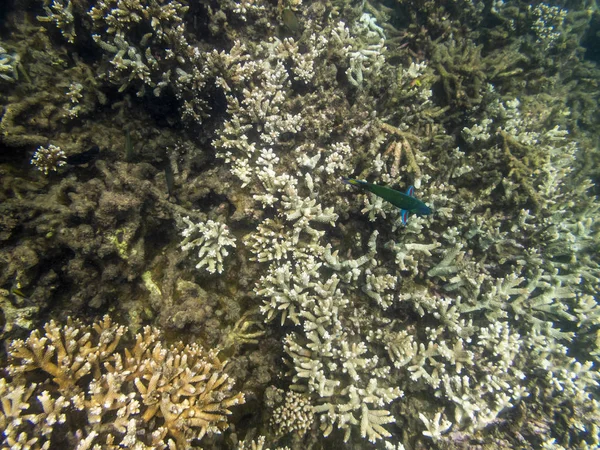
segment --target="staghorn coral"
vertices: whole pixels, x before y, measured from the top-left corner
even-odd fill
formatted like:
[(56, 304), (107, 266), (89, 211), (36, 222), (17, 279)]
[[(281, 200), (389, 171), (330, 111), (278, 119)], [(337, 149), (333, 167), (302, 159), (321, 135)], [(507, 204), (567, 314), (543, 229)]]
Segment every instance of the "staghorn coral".
[(37, 16), (37, 20), (41, 22), (54, 22), (61, 32), (66, 40), (70, 43), (75, 43), (76, 37), (73, 9), (73, 3), (69, 0), (63, 1), (65, 0), (46, 0), (44, 3), (44, 10), (47, 16)]
[[(76, 304), (108, 305), (140, 314), (147, 302), (165, 327), (199, 335), (204, 323), (211, 342), (221, 341), (233, 352), (263, 336), (244, 327), (242, 307), (260, 305), (273, 342), (284, 342), (286, 389), (302, 396), (329, 442), (306, 432), (307, 445), (365, 446), (368, 439), (388, 448), (452, 448), (470, 446), (535, 448), (553, 445), (581, 447), (598, 445), (598, 259), (598, 201), (594, 198), (595, 108), (597, 71), (581, 57), (578, 40), (586, 31), (586, 11), (532, 9), (520, 2), (416, 1), (389, 6), (368, 3), (278, 2), (202, 2), (188, 6), (178, 1), (92, 1), (84, 11), (73, 8), (76, 22), (85, 24), (73, 39), (85, 46), (85, 31), (93, 27), (97, 46), (85, 63), (98, 78), (92, 83), (84, 70), (63, 70), (55, 107), (41, 108), (51, 97), (38, 98), (30, 106), (19, 97), (10, 100), (2, 121), (4, 144), (15, 147), (31, 135), (48, 139), (62, 121), (73, 126), (96, 107), (97, 92), (107, 89), (117, 118), (101, 135), (110, 143), (88, 175), (74, 171), (42, 194), (33, 187), (15, 187), (8, 222), (16, 247), (3, 250), (3, 286), (15, 280), (39, 296), (47, 292), (35, 270), (51, 267), (76, 291)], [(216, 273), (209, 284), (178, 249), (174, 223), (189, 215), (191, 223), (217, 222), (238, 238), (234, 260), (239, 270)], [(349, 191), (339, 183), (340, 176), (354, 176), (405, 188), (412, 183), (436, 215), (400, 226), (397, 211), (367, 195)], [(124, 117), (146, 107), (161, 118), (134, 121), (140, 154), (127, 164), (121, 162)], [(180, 117), (203, 128), (169, 130), (158, 123), (165, 117), (153, 95), (176, 98)], [(160, 387), (147, 378), (134, 387), (153, 404), (140, 406), (141, 413), (161, 419)], [(164, 201), (165, 165), (173, 170), (176, 201)], [(74, 146), (60, 145), (71, 155), (93, 134), (85, 122)], [(138, 434), (138, 423), (116, 421), (127, 437)], [(561, 36), (537, 21), (554, 13)], [(44, 112), (34, 128), (18, 127), (39, 109)], [(127, 303), (117, 300), (121, 288), (140, 295)], [(288, 31), (277, 28), (291, 16), (298, 24)], [(176, 114), (165, 114), (168, 126), (181, 125)], [(81, 434), (81, 446), (90, 445), (98, 436)], [(28, 53), (14, 46), (28, 70)], [(226, 337), (221, 329), (241, 319)], [(183, 280), (204, 290), (179, 288)], [(50, 220), (34, 218), (41, 209)], [(250, 421), (239, 421), (240, 434)], [(54, 228), (67, 229), (55, 239)], [(20, 398), (35, 399), (25, 389)], [(255, 378), (264, 386), (269, 375)], [(15, 201), (23, 192), (28, 203)], [(43, 259), (50, 248), (55, 259)], [(45, 86), (35, 83), (36, 96)], [(392, 15), (393, 25), (381, 21)]]
[[(165, 90), (173, 89), (180, 105), (180, 112), (183, 119), (199, 123), (208, 116), (208, 104), (200, 94), (206, 86), (208, 75), (202, 53), (194, 49), (189, 42), (184, 17), (190, 6), (176, 1), (138, 0), (131, 2), (122, 2), (115, 0), (103, 0), (98, 2), (90, 9), (88, 14), (95, 32), (92, 37), (105, 54), (101, 70), (112, 84), (118, 85), (120, 93), (131, 87), (135, 88), (139, 97), (143, 97), (149, 87), (155, 97), (160, 97)], [(137, 31), (144, 28), (145, 32), (141, 37)]]
[[(536, 358), (519, 357), (538, 331), (551, 336), (552, 362), (567, 372), (574, 370), (573, 362), (559, 356), (569, 335), (551, 328), (556, 319), (573, 321), (573, 290), (579, 281), (574, 268), (563, 267), (569, 274), (536, 273), (537, 261), (524, 250), (524, 242), (533, 243), (518, 233), (533, 232), (530, 221), (542, 219), (524, 205), (547, 210), (553, 205), (568, 205), (561, 187), (577, 147), (559, 129), (539, 130), (540, 122), (529, 120), (531, 110), (520, 112), (518, 101), (500, 107), (497, 119), (490, 108), (468, 138), (471, 145), (481, 139), (491, 146), (496, 138), (507, 143), (502, 154), (487, 147), (459, 147), (444, 134), (443, 123), (460, 117), (441, 114), (460, 103), (470, 105), (474, 117), (481, 115), (476, 104), (497, 105), (499, 95), (485, 85), (487, 79), (515, 77), (521, 70), (511, 70), (522, 58), (497, 55), (485, 62), (477, 44), (450, 39), (438, 47), (439, 59), (447, 61), (452, 74), (441, 66), (413, 64), (397, 68), (396, 97), (389, 105), (402, 104), (382, 123), (372, 122), (359, 106), (353, 110), (347, 121), (363, 117), (362, 123), (336, 124), (337, 115), (308, 94), (293, 89), (296, 70), (279, 62), (297, 52), (292, 61), (311, 59), (315, 74), (322, 73), (326, 59), (355, 28), (330, 21), (313, 48), (307, 30), (304, 48), (274, 40), (251, 49), (237, 42), (229, 55), (212, 53), (222, 61), (230, 115), (214, 144), (219, 155), (263, 208), (275, 208), (244, 240), (253, 258), (266, 265), (255, 292), (265, 300), (261, 309), (269, 322), (280, 314), (282, 324), (295, 325), (285, 342), (292, 388), (310, 397), (326, 436), (339, 427), (350, 440), (352, 430), (373, 441), (391, 437), (386, 425), (394, 421), (412, 430), (412, 443), (420, 437), (452, 445), (462, 431), (474, 436), (481, 430), (498, 425), (505, 412), (530, 399), (536, 372), (547, 364)], [(336, 180), (360, 163), (363, 177), (372, 176), (390, 183), (411, 177), (436, 209), (436, 220), (415, 218), (397, 235), (398, 219), (392, 208), (367, 202), (363, 210), (379, 225), (369, 238), (360, 222), (353, 224), (347, 213), (360, 210), (361, 195), (349, 200), (329, 195)], [(498, 184), (506, 187), (501, 205), (516, 214), (509, 230), (500, 223), (508, 215), (488, 198)], [(446, 82), (449, 106), (442, 108), (433, 104), (434, 73)], [(579, 398), (588, 398), (598, 384), (593, 370), (586, 370), (585, 381), (573, 388)], [(305, 106), (293, 119), (299, 129), (288, 128), (282, 121), (301, 95)], [(425, 393), (444, 402), (414, 406), (413, 397)], [(350, 61), (349, 84), (356, 87), (363, 69)], [(349, 138), (347, 143), (325, 138), (319, 131), (327, 129)], [(587, 237), (597, 233), (591, 222), (577, 241), (587, 249)], [(377, 80), (362, 78), (360, 85), (367, 92), (376, 85)], [(329, 86), (316, 76), (310, 81), (324, 91)], [(389, 412), (393, 401), (407, 418)], [(517, 323), (524, 316), (534, 330), (527, 330)], [(246, 83), (250, 72), (263, 86)], [(469, 212), (490, 209), (485, 219)], [(597, 207), (591, 204), (582, 215), (592, 216)], [(506, 172), (497, 169), (505, 160), (510, 166)], [(408, 310), (422, 318), (414, 323)], [(497, 327), (491, 321), (510, 318)], [(327, 143), (306, 142), (307, 136)], [(257, 61), (270, 61), (256, 70)], [(499, 66), (490, 74), (492, 60)], [(275, 126), (287, 134), (273, 133)], [(596, 262), (591, 266), (596, 280)], [(549, 383), (546, 392), (556, 392)]]
[(225, 224), (209, 220), (207, 222), (194, 224), (188, 217), (183, 217), (182, 220), (187, 226), (181, 233), (184, 238), (181, 244), (182, 251), (186, 252), (192, 249), (199, 248), (197, 257), (199, 261), (196, 265), (196, 269), (200, 269), (205, 267), (208, 272), (212, 274), (216, 272), (223, 273), (223, 263), (224, 259), (229, 253), (225, 247), (235, 246), (235, 238), (231, 236), (229, 230)]
[[(43, 334), (36, 330), (25, 340), (11, 341), (8, 351), (9, 361), (7, 371), (11, 378), (0, 378), (0, 394), (5, 398), (0, 409), (0, 424), (4, 430), (3, 445), (12, 445), (26, 441), (34, 448), (46, 448), (68, 438), (80, 448), (119, 448), (123, 446), (142, 448), (187, 448), (207, 435), (219, 433), (226, 428), (230, 407), (244, 402), (244, 394), (232, 392), (233, 380), (223, 371), (227, 362), (221, 362), (215, 351), (206, 351), (197, 345), (175, 344), (167, 348), (160, 342), (159, 333), (147, 327), (137, 335), (132, 346), (118, 349), (126, 327), (115, 325), (106, 317), (89, 327), (71, 319), (63, 326), (51, 321), (45, 325)], [(35, 371), (44, 374), (36, 383), (28, 383), (29, 374)]]

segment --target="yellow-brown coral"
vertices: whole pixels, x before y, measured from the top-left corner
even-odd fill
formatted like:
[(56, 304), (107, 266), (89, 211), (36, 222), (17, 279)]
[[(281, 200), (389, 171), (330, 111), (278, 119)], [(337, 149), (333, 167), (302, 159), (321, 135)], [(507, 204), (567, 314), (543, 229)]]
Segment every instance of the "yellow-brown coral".
[[(33, 448), (45, 448), (67, 435), (82, 448), (119, 448), (123, 446), (141, 448), (188, 448), (207, 434), (218, 433), (226, 428), (231, 406), (244, 402), (243, 394), (232, 392), (233, 381), (224, 371), (225, 363), (220, 361), (216, 351), (206, 351), (194, 344), (185, 346), (181, 343), (165, 348), (159, 339), (159, 333), (147, 326), (136, 338), (134, 345), (122, 351), (116, 350), (126, 327), (113, 325), (109, 317), (89, 327), (71, 319), (65, 327), (51, 321), (45, 327), (45, 334), (34, 331), (26, 341), (16, 340), (9, 347), (9, 373), (13, 380), (0, 378), (0, 389), (5, 400), (0, 409), (0, 422), (5, 430), (1, 443), (25, 441)], [(38, 371), (50, 377), (51, 383), (43, 380), (26, 388), (31, 371)], [(46, 391), (39, 393), (37, 387), (43, 385)]]

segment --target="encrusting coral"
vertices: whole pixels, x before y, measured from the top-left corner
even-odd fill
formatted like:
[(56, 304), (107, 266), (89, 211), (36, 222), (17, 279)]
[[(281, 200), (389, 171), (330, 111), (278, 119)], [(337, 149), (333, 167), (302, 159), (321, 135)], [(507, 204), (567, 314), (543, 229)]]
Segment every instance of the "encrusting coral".
[(7, 374), (0, 379), (0, 426), (3, 430), (2, 444), (14, 448), (19, 445), (27, 445), (31, 448), (47, 448), (65, 443), (79, 449), (119, 448), (186, 449), (198, 443), (206, 435), (218, 434), (228, 426), (227, 419), (231, 407), (245, 402), (243, 394), (233, 391), (233, 381), (224, 371), (226, 363), (221, 361), (215, 351), (206, 351), (196, 344), (188, 345), (177, 343), (169, 347), (163, 346), (158, 332), (147, 327), (135, 336), (135, 342), (129, 347), (122, 345), (126, 327), (115, 325), (107, 316), (89, 327), (70, 319), (63, 327), (54, 321), (46, 323), (43, 334), (35, 329), (26, 340), (14, 340), (9, 344)]

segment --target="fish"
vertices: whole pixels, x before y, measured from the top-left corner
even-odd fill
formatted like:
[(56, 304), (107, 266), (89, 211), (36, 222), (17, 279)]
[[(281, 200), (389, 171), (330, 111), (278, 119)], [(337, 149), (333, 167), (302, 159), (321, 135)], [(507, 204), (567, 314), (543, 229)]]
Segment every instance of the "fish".
[(96, 159), (100, 152), (99, 146), (95, 145), (89, 149), (69, 156), (66, 159), (67, 164), (72, 165), (80, 165), (88, 163)]
[(282, 20), (285, 26), (291, 33), (296, 34), (300, 31), (301, 26), (299, 21), (296, 15), (291, 9), (287, 8), (282, 11)]
[(432, 210), (423, 202), (414, 197), (414, 187), (410, 186), (406, 192), (404, 193), (386, 186), (379, 185), (356, 179), (343, 177), (342, 180), (345, 184), (348, 184), (370, 192), (387, 201), (401, 210), (401, 216), (403, 224), (406, 225), (410, 213), (416, 214), (421, 216), (431, 214)]
[(13, 296), (15, 300), (17, 305), (30, 304), (34, 303), (26, 296), (23, 293), (19, 288), (15, 287), (13, 287), (10, 292)]
[(132, 162), (135, 158), (135, 152), (130, 132), (131, 131), (127, 130), (126, 133), (125, 157), (126, 162)]
[(168, 164), (165, 167), (165, 177), (168, 195), (167, 199), (173, 196), (174, 188), (174, 172), (172, 167), (170, 163), (166, 163)]

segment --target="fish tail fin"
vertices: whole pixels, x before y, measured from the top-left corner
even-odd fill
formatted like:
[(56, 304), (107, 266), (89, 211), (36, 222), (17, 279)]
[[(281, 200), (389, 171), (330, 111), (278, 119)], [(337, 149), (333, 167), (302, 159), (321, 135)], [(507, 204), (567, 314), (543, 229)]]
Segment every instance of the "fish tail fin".
[(414, 186), (410, 185), (406, 192), (406, 194), (407, 196), (414, 197)]
[(350, 185), (357, 186), (365, 185), (367, 183), (364, 181), (346, 177), (342, 177), (341, 181), (346, 184)]
[(401, 216), (403, 225), (406, 225), (408, 220), (409, 211), (407, 210), (402, 209), (401, 212)]

